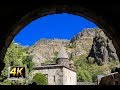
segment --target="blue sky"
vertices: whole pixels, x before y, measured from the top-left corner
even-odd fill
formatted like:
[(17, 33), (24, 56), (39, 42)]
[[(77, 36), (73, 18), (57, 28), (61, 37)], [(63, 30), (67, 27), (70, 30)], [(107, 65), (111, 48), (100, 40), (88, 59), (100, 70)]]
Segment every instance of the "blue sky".
[(50, 39), (55, 38), (64, 39), (68, 39), (68, 40), (72, 38), (75, 35), (85, 28), (93, 28), (97, 27), (97, 25), (90, 21), (82, 17), (75, 15), (63, 13), (64, 14), (54, 14), (45, 16), (37, 19), (38, 20), (33, 21), (21, 30), (21, 32), (17, 34), (15, 38), (14, 39), (15, 43), (19, 43), (23, 45), (27, 45), (30, 46), (34, 44), (34, 43), (42, 38), (46, 38)]

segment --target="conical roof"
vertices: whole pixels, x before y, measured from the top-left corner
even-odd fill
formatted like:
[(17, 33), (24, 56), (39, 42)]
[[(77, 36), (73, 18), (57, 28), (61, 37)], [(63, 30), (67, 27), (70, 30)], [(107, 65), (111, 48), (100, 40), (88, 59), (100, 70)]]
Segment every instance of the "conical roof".
[(57, 58), (65, 58), (69, 59), (68, 55), (64, 47), (62, 46), (58, 53)]

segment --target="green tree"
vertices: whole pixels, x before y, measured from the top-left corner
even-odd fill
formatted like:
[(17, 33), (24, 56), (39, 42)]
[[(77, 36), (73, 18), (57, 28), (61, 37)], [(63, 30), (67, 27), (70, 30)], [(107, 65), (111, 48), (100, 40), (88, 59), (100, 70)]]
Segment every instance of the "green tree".
[(88, 65), (88, 70), (90, 73), (92, 77), (93, 82), (95, 82), (95, 81), (97, 77), (97, 75), (104, 75), (104, 68), (103, 70), (102, 66), (98, 66), (97, 64), (88, 64), (89, 66)]
[(81, 67), (83, 69), (87, 69), (87, 60), (85, 55), (81, 55), (78, 59), (74, 60), (76, 62), (74, 62), (76, 66), (77, 67)]
[(77, 80), (80, 81), (84, 81), (85, 83), (85, 81), (89, 82), (87, 81), (91, 82), (95, 82), (97, 74), (98, 75), (104, 75), (104, 68), (103, 70), (102, 66), (98, 66), (97, 64), (93, 62), (95, 60), (93, 59), (92, 58), (90, 62), (88, 62), (85, 55), (82, 55), (78, 58), (74, 58), (77, 60), (74, 60), (74, 62), (77, 68)]
[[(17, 84), (25, 84), (25, 81), (27, 81), (28, 78), (27, 78), (29, 75), (32, 69), (33, 64), (32, 60), (32, 56), (28, 55), (27, 52), (26, 47), (22, 46), (23, 45), (15, 44), (13, 41), (7, 50), (4, 60), (5, 66), (3, 70), (2, 69), (1, 82), (2, 80), (3, 84), (7, 84), (9, 83), (5, 83), (7, 82), (11, 83), (12, 85)], [(8, 80), (6, 80), (6, 79), (8, 75), (8, 67), (10, 66), (21, 66), (21, 67), (25, 66), (26, 68), (26, 79), (24, 80), (20, 80), (16, 82), (14, 81), (8, 82), (10, 81)]]
[(79, 67), (79, 69), (77, 69), (77, 81), (82, 82), (80, 81), (85, 82), (92, 82), (92, 78), (90, 74), (87, 70), (84, 70)]
[(38, 85), (47, 85), (48, 83), (48, 78), (42, 74), (40, 73), (36, 73), (34, 77), (33, 78), (32, 82), (34, 82)]
[(21, 46), (17, 44), (13, 44), (15, 43), (13, 41), (7, 50), (4, 60), (5, 64), (5, 66), (2, 72), (3, 77), (4, 76), (7, 76), (8, 72), (8, 67), (11, 66), (23, 66), (22, 59), (23, 61), (23, 56), (27, 55), (26, 54), (25, 50), (24, 52), (24, 47)]
[(33, 61), (32, 60), (33, 57), (28, 55), (25, 57), (24, 57), (23, 61), (21, 62), (27, 66), (29, 72), (31, 72), (34, 65)]

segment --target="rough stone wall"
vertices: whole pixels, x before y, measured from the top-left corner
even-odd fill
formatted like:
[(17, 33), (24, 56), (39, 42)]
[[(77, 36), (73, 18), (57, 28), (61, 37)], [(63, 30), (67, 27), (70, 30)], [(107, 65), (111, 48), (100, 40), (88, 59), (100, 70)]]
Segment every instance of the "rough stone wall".
[(56, 68), (54, 69), (44, 69), (38, 70), (34, 70), (33, 73), (32, 77), (34, 77), (35, 73), (41, 73), (47, 75), (48, 75), (48, 85), (63, 85), (63, 77), (62, 68)]
[(76, 72), (70, 70), (66, 68), (63, 68), (63, 85), (77, 85), (77, 79)]
[(76, 72), (73, 71), (64, 67), (60, 67), (62, 68), (47, 69), (35, 70), (32, 72), (32, 79), (36, 73), (41, 73), (47, 76), (48, 78), (48, 85), (76, 85), (77, 83), (77, 81)]

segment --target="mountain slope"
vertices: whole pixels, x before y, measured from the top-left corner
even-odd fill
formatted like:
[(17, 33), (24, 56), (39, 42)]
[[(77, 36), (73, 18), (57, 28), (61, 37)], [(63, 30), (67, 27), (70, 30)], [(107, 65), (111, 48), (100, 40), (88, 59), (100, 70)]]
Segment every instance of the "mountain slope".
[[(65, 48), (71, 60), (71, 56), (73, 58), (80, 58), (81, 55), (84, 55), (89, 58), (88, 59), (88, 61), (90, 57), (94, 58), (96, 63), (97, 62), (100, 65), (107, 61), (108, 62), (112, 60), (118, 60), (118, 59), (115, 48), (114, 47), (112, 43), (108, 38), (103, 32), (101, 29), (97, 28), (86, 28), (81, 32), (74, 36), (71, 40), (57, 39), (41, 39), (32, 46), (28, 48), (28, 53), (33, 55), (33, 60), (36, 64), (34, 65), (38, 66), (42, 65), (40, 64), (49, 61), (54, 61), (61, 46), (63, 45)], [(107, 44), (107, 46), (106, 46), (102, 44)]]

